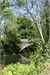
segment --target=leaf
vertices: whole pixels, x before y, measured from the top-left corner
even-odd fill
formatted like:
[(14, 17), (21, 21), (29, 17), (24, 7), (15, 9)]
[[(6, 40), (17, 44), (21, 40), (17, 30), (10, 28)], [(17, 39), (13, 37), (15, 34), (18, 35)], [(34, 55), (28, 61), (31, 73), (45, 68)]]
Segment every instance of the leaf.
[(2, 11), (4, 12), (3, 13), (6, 15), (12, 15), (12, 11), (7, 9)]
[(23, 6), (24, 5), (26, 0), (16, 0), (19, 7)]

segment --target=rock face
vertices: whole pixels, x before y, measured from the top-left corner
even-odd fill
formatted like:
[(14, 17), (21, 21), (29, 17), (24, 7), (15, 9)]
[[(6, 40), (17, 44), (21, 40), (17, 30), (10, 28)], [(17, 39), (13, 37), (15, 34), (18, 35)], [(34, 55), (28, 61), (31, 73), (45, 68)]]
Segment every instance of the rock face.
[(3, 56), (5, 57), (1, 56), (1, 63), (0, 64), (9, 65), (7, 64), (15, 63), (19, 61), (20, 57), (17, 53), (17, 55), (13, 54), (14, 55), (7, 55)]
[(26, 48), (32, 45), (33, 45), (33, 41), (35, 41), (33, 39), (29, 40), (30, 39), (21, 39), (21, 48), (20, 52)]
[(0, 63), (1, 65), (0, 66), (3, 65), (1, 66), (6, 65), (13, 63), (15, 63), (19, 62), (23, 64), (29, 64), (30, 63), (29, 59), (25, 57), (21, 54), (15, 54), (11, 55), (6, 55), (5, 54), (4, 59), (2, 55), (1, 57), (2, 62)]
[(21, 55), (20, 54), (21, 57), (20, 62), (23, 64), (29, 64), (30, 63), (29, 59)]

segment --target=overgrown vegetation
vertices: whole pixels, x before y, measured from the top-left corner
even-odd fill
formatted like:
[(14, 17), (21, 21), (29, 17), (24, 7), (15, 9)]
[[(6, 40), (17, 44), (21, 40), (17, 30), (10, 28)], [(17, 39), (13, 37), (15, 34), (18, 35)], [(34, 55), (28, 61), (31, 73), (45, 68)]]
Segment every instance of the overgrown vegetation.
[[(50, 20), (49, 5), (50, 1), (48, 0), (45, 1), (43, 0), (39, 2), (39, 0), (35, 1), (37, 0), (18, 0), (10, 2), (9, 0), (3, 0), (3, 2), (1, 2), (0, 7), (0, 55), (1, 53), (0, 60), (2, 56), (6, 55), (10, 56), (8, 55), (14, 55), (12, 54), (16, 55), (19, 54), (21, 59), (14, 64), (13, 63), (12, 61), (11, 64), (5, 65), (4, 66), (2, 63), (1, 68), (2, 69), (0, 73), (2, 75), (8, 75), (6, 74), (11, 75), (46, 75), (45, 70), (46, 67), (45, 66), (46, 60), (47, 62), (49, 58), (50, 60), (50, 46), (49, 31), (50, 23), (49, 18)], [(30, 45), (28, 46), (26, 48), (24, 43), (24, 49), (22, 50), (21, 51), (22, 44), (21, 40), (23, 39), (27, 41), (23, 41), (25, 42), (23, 43), (27, 42), (26, 46), (29, 42)], [(12, 10), (12, 9), (13, 6), (16, 9), (14, 10)], [(17, 14), (12, 13), (14, 12)], [(25, 65), (24, 63), (25, 61)], [(37, 8), (34, 8), (35, 7)], [(17, 9), (17, 12), (16, 10)], [(5, 58), (4, 59), (5, 61)]]

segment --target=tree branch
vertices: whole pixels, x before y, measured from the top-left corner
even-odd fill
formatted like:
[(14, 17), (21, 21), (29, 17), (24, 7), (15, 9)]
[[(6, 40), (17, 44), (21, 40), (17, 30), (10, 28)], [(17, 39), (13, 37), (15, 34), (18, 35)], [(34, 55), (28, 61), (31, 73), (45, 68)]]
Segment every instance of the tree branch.
[(28, 5), (26, 1), (26, 6), (27, 11), (30, 15), (33, 20), (33, 21), (37, 28), (41, 37), (43, 44), (45, 42), (44, 39), (42, 31), (40, 24), (41, 23), (37, 23), (34, 18), (33, 15), (28, 8), (27, 4)]

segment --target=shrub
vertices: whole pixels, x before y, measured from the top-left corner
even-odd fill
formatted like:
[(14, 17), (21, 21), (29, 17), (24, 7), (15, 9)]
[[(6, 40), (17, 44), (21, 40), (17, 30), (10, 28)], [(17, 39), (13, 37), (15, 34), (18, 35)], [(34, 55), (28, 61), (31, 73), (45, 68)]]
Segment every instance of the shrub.
[(20, 42), (21, 44), (20, 39), (17, 35), (16, 32), (10, 31), (5, 33), (7, 34), (6, 35), (5, 40), (3, 37), (2, 42), (2, 43), (5, 54), (10, 54), (19, 52), (20, 48)]

